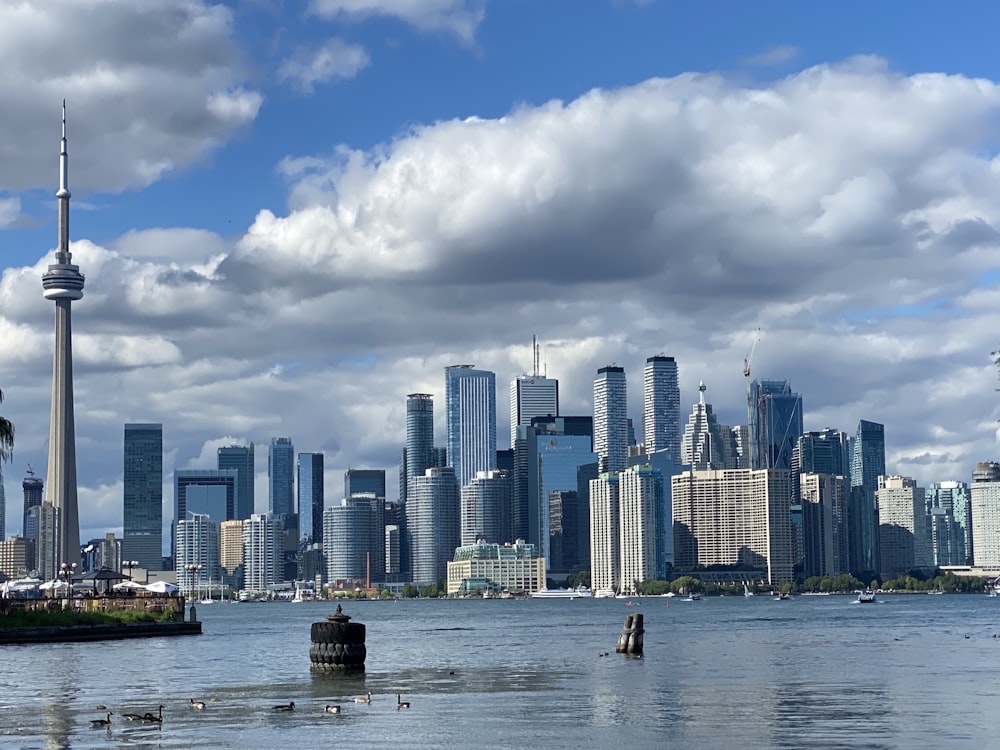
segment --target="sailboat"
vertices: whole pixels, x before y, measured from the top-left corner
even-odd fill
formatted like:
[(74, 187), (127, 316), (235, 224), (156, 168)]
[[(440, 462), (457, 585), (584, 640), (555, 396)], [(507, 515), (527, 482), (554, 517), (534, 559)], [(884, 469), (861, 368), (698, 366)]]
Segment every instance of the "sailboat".
[(212, 580), (210, 576), (208, 583), (207, 591), (206, 592), (206, 596), (199, 601), (199, 604), (213, 604), (214, 600), (212, 597)]
[(745, 581), (744, 583), (744, 592), (743, 594), (745, 598), (749, 598), (754, 596), (754, 593), (750, 591)]

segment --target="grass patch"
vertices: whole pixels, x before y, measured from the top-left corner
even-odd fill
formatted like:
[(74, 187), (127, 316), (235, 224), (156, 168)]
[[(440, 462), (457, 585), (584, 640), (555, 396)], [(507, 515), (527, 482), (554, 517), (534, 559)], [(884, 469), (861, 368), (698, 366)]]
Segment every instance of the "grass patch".
[(0, 629), (63, 626), (115, 624), (124, 624), (148, 622), (170, 622), (174, 620), (173, 612), (154, 612), (127, 610), (114, 610), (103, 612), (81, 612), (59, 609), (49, 610), (29, 610), (0, 615)]

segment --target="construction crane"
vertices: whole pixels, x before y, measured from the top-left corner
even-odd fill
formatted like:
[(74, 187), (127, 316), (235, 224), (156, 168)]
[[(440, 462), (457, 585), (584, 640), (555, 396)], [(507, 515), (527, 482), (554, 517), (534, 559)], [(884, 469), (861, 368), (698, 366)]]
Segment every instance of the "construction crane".
[(761, 330), (758, 326), (754, 340), (750, 349), (744, 360), (744, 364), (743, 373), (746, 381), (748, 398), (748, 404), (749, 402), (749, 391), (751, 368), (752, 360), (756, 349), (761, 337)]

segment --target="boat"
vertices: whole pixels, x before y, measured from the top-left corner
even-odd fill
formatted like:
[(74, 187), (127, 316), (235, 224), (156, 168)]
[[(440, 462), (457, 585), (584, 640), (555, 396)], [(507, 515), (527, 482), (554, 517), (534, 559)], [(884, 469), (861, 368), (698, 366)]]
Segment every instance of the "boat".
[(871, 590), (866, 590), (859, 593), (857, 601), (860, 603), (875, 603), (876, 599), (875, 592)]
[(616, 595), (614, 590), (609, 588), (601, 588), (593, 592), (593, 598), (615, 598)]
[(292, 603), (301, 603), (305, 601), (302, 592), (301, 588), (296, 587), (294, 596), (291, 600)]
[(785, 601), (791, 600), (791, 594), (788, 592), (779, 592), (775, 597), (776, 600)]
[(754, 593), (750, 591), (746, 583), (744, 583), (744, 592), (743, 594), (745, 598), (749, 598), (754, 596)]
[(700, 601), (702, 598), (700, 594), (695, 592), (693, 593), (692, 593), (688, 596), (687, 601)]
[(582, 586), (579, 586), (573, 589), (551, 589), (543, 588), (529, 594), (531, 598), (566, 599), (591, 598), (592, 594), (590, 590)]

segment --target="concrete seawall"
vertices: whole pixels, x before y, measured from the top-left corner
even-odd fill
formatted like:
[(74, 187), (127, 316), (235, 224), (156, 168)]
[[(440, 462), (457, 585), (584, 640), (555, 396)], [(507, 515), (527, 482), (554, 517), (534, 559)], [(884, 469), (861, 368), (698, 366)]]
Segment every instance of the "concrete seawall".
[(153, 637), (192, 635), (200, 635), (202, 631), (202, 622), (167, 622), (36, 627), (10, 628), (0, 628), (0, 644), (16, 644), (95, 641)]

